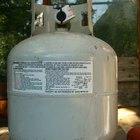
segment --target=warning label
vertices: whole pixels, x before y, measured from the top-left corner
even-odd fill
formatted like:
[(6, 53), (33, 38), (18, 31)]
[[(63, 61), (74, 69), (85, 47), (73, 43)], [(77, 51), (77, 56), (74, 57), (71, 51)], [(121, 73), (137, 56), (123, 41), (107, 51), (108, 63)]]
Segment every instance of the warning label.
[(31, 92), (38, 93), (54, 95), (59, 94), (81, 94), (92, 93), (93, 81), (93, 66), (92, 61), (45, 61), (41, 62), (14, 62), (13, 65), (13, 90), (15, 91), (19, 91), (31, 93)]

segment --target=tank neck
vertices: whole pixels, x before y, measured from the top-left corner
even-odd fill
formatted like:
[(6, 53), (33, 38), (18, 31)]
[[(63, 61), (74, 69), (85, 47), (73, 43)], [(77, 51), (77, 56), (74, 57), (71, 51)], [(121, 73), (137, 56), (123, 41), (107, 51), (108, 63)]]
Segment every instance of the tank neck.
[(68, 32), (70, 28), (70, 24), (69, 26), (70, 22), (68, 25), (68, 23), (66, 24), (62, 24), (64, 25), (58, 24), (56, 24), (56, 32)]
[(68, 29), (66, 28), (58, 28), (57, 27), (56, 32), (68, 32)]

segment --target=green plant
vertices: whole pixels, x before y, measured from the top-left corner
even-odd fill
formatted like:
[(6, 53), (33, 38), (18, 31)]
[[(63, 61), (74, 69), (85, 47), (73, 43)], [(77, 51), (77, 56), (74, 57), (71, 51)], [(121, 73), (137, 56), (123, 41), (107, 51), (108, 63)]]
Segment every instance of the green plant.
[(137, 36), (138, 29), (137, 20), (137, 4), (135, 0), (135, 2), (127, 0), (128, 1), (124, 2), (121, 0), (115, 0), (112, 2), (114, 3), (110, 5), (108, 9), (102, 17), (96, 22), (94, 26), (94, 30), (95, 36), (100, 38), (102, 39), (112, 46), (112, 47), (116, 52), (119, 57), (123, 56), (124, 57), (128, 57), (137, 56), (138, 34)]
[(14, 36), (14, 34), (9, 34), (5, 36), (1, 34), (0, 35), (0, 81), (6, 81), (7, 65), (7, 57), (9, 53), (12, 48), (17, 42), (17, 37)]
[(0, 3), (0, 82), (6, 81), (7, 79), (6, 74), (7, 76), (7, 57), (11, 49), (18, 43), (24, 39), (30, 36), (30, 29), (31, 17), (30, 8), (31, 10), (30, 0), (24, 0), (20, 1), (14, 0), (1, 0)]

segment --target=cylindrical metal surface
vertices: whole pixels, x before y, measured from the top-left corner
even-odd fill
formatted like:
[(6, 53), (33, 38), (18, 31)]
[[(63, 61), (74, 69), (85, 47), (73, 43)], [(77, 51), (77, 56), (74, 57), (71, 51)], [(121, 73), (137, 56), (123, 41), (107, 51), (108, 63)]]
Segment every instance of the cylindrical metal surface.
[(14, 48), (12, 50), (8, 58), (8, 85), (9, 119), (9, 128), (11, 140), (112, 140), (116, 134), (117, 128), (117, 58), (115, 53), (109, 45), (97, 38), (88, 36), (88, 35), (59, 32), (58, 33), (42, 34), (32, 37), (20, 43)]

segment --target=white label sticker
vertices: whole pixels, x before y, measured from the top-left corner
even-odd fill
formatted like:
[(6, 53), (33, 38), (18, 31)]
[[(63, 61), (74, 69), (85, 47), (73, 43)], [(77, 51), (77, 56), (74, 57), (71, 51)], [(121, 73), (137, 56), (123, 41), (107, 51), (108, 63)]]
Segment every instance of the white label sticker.
[(14, 62), (13, 65), (13, 91), (20, 91), (29, 93), (33, 93), (53, 95), (64, 94), (62, 95), (69, 94), (82, 94), (93, 93), (93, 66), (92, 61), (44, 61), (42, 62)]

